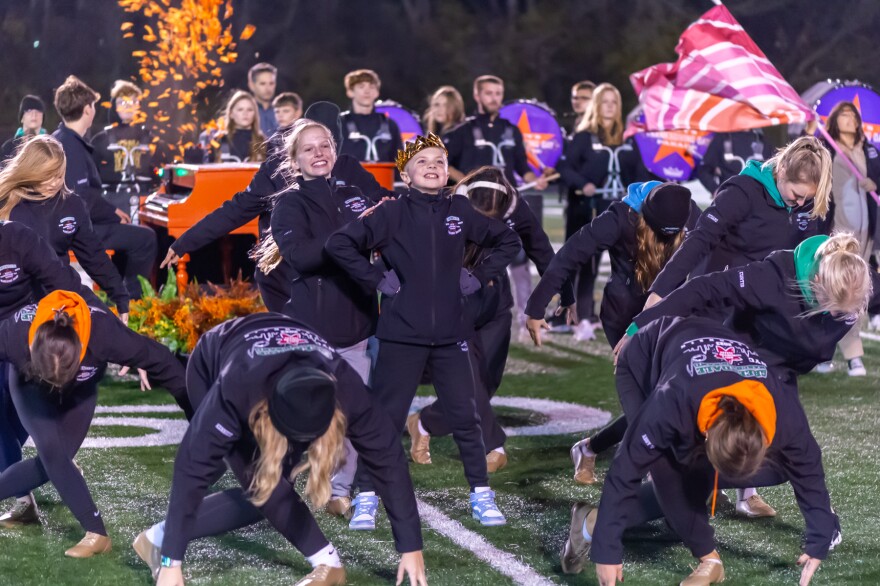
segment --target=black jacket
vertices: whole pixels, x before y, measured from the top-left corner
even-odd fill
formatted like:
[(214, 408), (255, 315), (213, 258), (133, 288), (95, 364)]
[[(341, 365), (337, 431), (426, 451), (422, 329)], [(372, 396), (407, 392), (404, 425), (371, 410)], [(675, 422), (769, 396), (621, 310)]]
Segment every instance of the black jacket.
[(611, 465), (603, 488), (590, 556), (595, 563), (618, 564), (622, 561), (622, 534), (626, 525), (627, 509), (636, 502), (638, 488), (653, 462), (668, 454), (683, 465), (709, 475), (715, 474), (700, 448), (705, 442), (696, 422), (701, 400), (710, 392), (745, 379), (754, 379), (764, 384), (774, 400), (776, 411), (776, 433), (758, 476), (766, 469), (790, 481), (806, 524), (805, 552), (812, 557), (824, 560), (832, 540), (836, 522), (825, 482), (820, 449), (810, 430), (806, 416), (796, 394), (781, 382), (746, 341), (722, 325), (705, 319), (663, 318), (640, 330), (621, 354), (617, 367), (617, 384), (633, 391), (636, 399), (622, 402), (629, 425)]
[[(401, 553), (422, 550), (421, 531), (415, 497), (399, 435), (383, 410), (376, 408), (358, 375), (326, 342), (300, 322), (279, 314), (261, 313), (227, 321), (202, 336), (194, 352), (203, 354), (206, 372), (194, 372), (192, 361), (187, 374), (190, 381), (198, 377), (198, 385), (191, 382), (191, 397), (196, 413), (181, 443), (175, 463), (173, 483), (166, 522), (162, 553), (173, 559), (182, 559), (187, 545), (187, 531), (211, 480), (226, 468), (223, 458), (235, 449), (254, 441), (247, 421), (254, 405), (267, 398), (280, 376), (291, 366), (314, 367), (334, 375), (338, 381), (336, 399), (347, 420), (346, 431), (362, 462), (373, 476), (391, 522), (397, 550)], [(298, 463), (309, 445), (302, 443), (291, 443), (285, 467), (285, 474)], [(192, 391), (206, 384), (205, 391), (197, 394)], [(291, 523), (290, 519), (280, 519), (279, 524)]]
[(97, 224), (115, 224), (120, 223), (120, 219), (116, 212), (116, 207), (104, 198), (101, 178), (93, 158), (93, 146), (77, 133), (69, 128), (62, 122), (52, 136), (56, 138), (62, 145), (66, 158), (66, 165), (65, 182), (67, 187), (82, 198), (86, 203), (92, 223)]
[(360, 161), (366, 161), (367, 144), (364, 140), (351, 138), (352, 134), (356, 132), (372, 140), (380, 131), (387, 130), (388, 140), (380, 139), (376, 141), (377, 162), (396, 162), (397, 150), (402, 150), (403, 146), (400, 131), (396, 122), (383, 114), (374, 111), (369, 114), (358, 114), (348, 111), (343, 113), (340, 117), (344, 138), (340, 153), (351, 156)]
[[(193, 414), (186, 393), (185, 372), (180, 362), (162, 344), (140, 335), (130, 329), (104, 307), (97, 304), (89, 303), (91, 318), (91, 331), (86, 353), (80, 365), (78, 375), (60, 391), (41, 386), (47, 401), (71, 400), (76, 401), (78, 396), (97, 392), (97, 384), (103, 375), (108, 362), (146, 370), (151, 382), (168, 390), (189, 417)], [(0, 322), (0, 361), (10, 361), (20, 373), (26, 372), (30, 356), (28, 333), (38, 305), (30, 304), (19, 309), (9, 318)]]
[(819, 363), (831, 360), (837, 344), (857, 321), (857, 316), (848, 316), (839, 320), (826, 313), (804, 317), (810, 309), (796, 284), (797, 280), (793, 250), (776, 251), (762, 261), (750, 263), (744, 266), (697, 277), (690, 280), (659, 303), (639, 314), (634, 321), (639, 328), (662, 316), (717, 315), (719, 309), (734, 309), (728, 323), (735, 331), (746, 334), (771, 366), (782, 366), (801, 374), (809, 372)]
[(350, 224), (330, 237), (325, 248), (339, 265), (367, 289), (374, 290), (383, 278), (383, 264), (369, 264), (363, 253), (375, 249), (381, 253), (384, 266), (395, 271), (401, 283), (399, 294), (384, 298), (376, 337), (392, 341), (425, 345), (442, 345), (468, 340), (473, 334), (475, 315), (465, 309), (465, 300), (460, 291), (459, 281), (466, 242), (492, 249), (472, 272), (484, 287), (510, 263), (521, 247), (517, 234), (500, 221), (488, 218), (476, 211), (466, 197), (459, 195), (429, 196), (412, 188), (397, 200), (384, 202), (369, 216)]
[[(583, 197), (574, 192), (582, 189), (587, 183), (592, 183), (598, 188), (602, 188), (608, 176), (608, 171), (610, 154), (606, 150), (593, 148), (602, 145), (594, 135), (586, 130), (575, 134), (565, 143), (563, 156), (557, 166), (562, 181), (568, 189), (569, 199)], [(621, 177), (624, 188), (631, 183), (651, 179), (640, 158), (640, 154), (634, 140), (628, 139), (625, 143), (631, 146), (632, 150), (621, 150), (618, 155)], [(603, 198), (600, 193), (592, 197)]]
[(516, 185), (514, 171), (522, 178), (530, 171), (522, 134), (518, 127), (498, 115), (493, 121), (487, 114), (476, 114), (452, 129), (442, 137), (448, 152), (449, 165), (466, 174), (482, 166), (493, 166), (493, 149), (488, 146), (476, 146), (475, 141), (479, 138), (499, 146), (505, 162), (504, 173), (511, 185)]
[[(604, 288), (600, 315), (606, 336), (612, 347), (622, 338), (630, 322), (643, 308), (648, 295), (638, 283), (635, 277), (635, 262), (638, 251), (636, 239), (637, 227), (640, 214), (625, 202), (614, 202), (608, 209), (566, 241), (553, 260), (528, 300), (525, 313), (536, 320), (544, 318), (547, 305), (566, 280), (572, 278), (580, 267), (590, 262), (597, 252), (608, 250), (611, 262), (611, 275)], [(696, 204), (691, 201), (691, 213), (685, 229), (692, 230), (701, 212)]]
[[(324, 250), (324, 246), (331, 234), (354, 220), (373, 203), (357, 187), (335, 185), (337, 180), (320, 178), (308, 181), (298, 180), (299, 189), (294, 189), (279, 198), (271, 215), (272, 234), (284, 260), (291, 266), (292, 280), (290, 299), (284, 308), (284, 313), (306, 323), (337, 347), (348, 347), (365, 339), (374, 333), (377, 316), (378, 304), (375, 288), (364, 288), (344, 271)], [(368, 262), (368, 251), (362, 255), (363, 262)]]
[[(129, 149), (140, 146), (149, 148), (153, 140), (149, 131), (145, 125), (133, 125), (117, 122), (107, 126), (99, 133), (94, 136), (91, 142), (93, 149), (92, 155), (99, 172), (103, 184), (116, 185), (121, 182), (126, 163), (126, 152), (117, 150), (109, 150), (110, 146), (117, 145)], [(162, 162), (164, 149), (157, 145), (153, 147), (156, 153), (141, 151), (134, 152), (132, 156), (135, 174), (145, 179), (137, 182), (142, 186), (142, 193), (147, 194), (154, 177), (153, 169)]]
[(81, 197), (75, 194), (58, 195), (43, 201), (21, 201), (13, 209), (10, 215), (11, 220), (25, 224), (43, 238), (50, 245), (61, 262), (66, 265), (70, 264), (69, 251), (73, 251), (77, 260), (83, 268), (116, 304), (120, 313), (128, 313), (130, 297), (122, 278), (112, 262), (94, 231), (85, 203)]
[[(742, 171), (745, 161), (755, 158), (756, 150), (763, 162), (773, 157), (773, 148), (766, 140), (761, 131), (757, 130), (728, 133), (716, 133), (712, 138), (702, 159), (697, 168), (697, 177), (702, 185), (712, 194), (718, 189), (721, 184)], [(742, 159), (742, 163), (738, 160), (726, 161), (725, 157), (728, 147), (731, 154)]]
[(758, 180), (738, 174), (722, 185), (712, 203), (701, 215), (694, 230), (690, 231), (685, 241), (654, 281), (651, 290), (663, 298), (684, 282), (688, 275), (694, 276), (743, 265), (753, 261), (762, 260), (773, 251), (791, 249), (803, 240), (818, 233), (817, 221), (811, 218), (812, 202), (797, 208), (779, 207)]
[(21, 306), (35, 301), (47, 292), (59, 289), (78, 292), (82, 289), (80, 277), (72, 268), (60, 262), (45, 240), (24, 224), (17, 222), (0, 222), (0, 319), (5, 319)]

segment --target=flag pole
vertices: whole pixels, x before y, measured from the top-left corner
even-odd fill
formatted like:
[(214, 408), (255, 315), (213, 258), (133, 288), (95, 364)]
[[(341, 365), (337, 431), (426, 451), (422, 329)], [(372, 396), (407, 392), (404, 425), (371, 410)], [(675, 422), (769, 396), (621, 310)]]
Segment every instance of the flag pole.
[[(843, 160), (852, 173), (856, 176), (859, 181), (865, 179), (853, 163), (827, 131), (817, 115), (814, 119), (817, 123), (818, 130), (826, 140), (833, 148)], [(874, 191), (869, 191), (870, 194), (880, 207), (880, 196)]]

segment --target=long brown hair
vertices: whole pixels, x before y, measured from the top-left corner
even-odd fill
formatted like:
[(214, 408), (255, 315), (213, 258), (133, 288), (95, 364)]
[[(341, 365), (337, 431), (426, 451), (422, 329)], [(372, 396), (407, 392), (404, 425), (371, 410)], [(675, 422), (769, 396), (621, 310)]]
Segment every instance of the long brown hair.
[[(248, 421), (259, 448), (259, 456), (255, 465), (253, 477), (249, 488), (251, 501), (258, 507), (266, 503), (281, 479), (284, 460), (288, 452), (289, 442), (272, 424), (268, 411), (268, 401), (264, 400), (256, 404), (251, 411)], [(328, 429), (322, 436), (311, 442), (307, 450), (308, 459), (294, 468), (289, 477), (291, 483), (299, 473), (311, 469), (306, 485), (305, 493), (316, 508), (324, 507), (331, 497), (330, 477), (334, 468), (344, 455), (344, 444), (346, 421), (344, 414), (337, 408)]]
[(74, 379), (80, 367), (81, 359), (82, 343), (74, 327), (74, 317), (64, 311), (57, 311), (52, 321), (45, 322), (37, 328), (30, 350), (30, 359), (25, 370), (29, 378), (42, 381), (56, 388), (62, 387)]
[(660, 236), (648, 225), (643, 216), (639, 215), (636, 227), (636, 236), (635, 277), (637, 282), (644, 292), (648, 291), (656, 277), (671, 257), (678, 249), (683, 241), (685, 234), (685, 229), (672, 236), (666, 237)]
[[(622, 115), (622, 96), (616, 87), (608, 83), (603, 83), (595, 88), (590, 105), (575, 132), (587, 131), (596, 136), (604, 146), (617, 146), (623, 143), (624, 125)], [(617, 115), (610, 129), (604, 128), (601, 118), (601, 102), (605, 93), (610, 93), (615, 96), (617, 104)]]
[(727, 396), (721, 399), (718, 405), (721, 412), (707, 432), (705, 448), (708, 459), (719, 473), (729, 478), (747, 478), (754, 474), (761, 465), (766, 455), (767, 447), (766, 439), (761, 425), (742, 403), (733, 397)]
[(859, 145), (865, 138), (861, 115), (853, 102), (843, 101), (838, 103), (834, 106), (829, 114), (827, 121), (827, 133), (836, 141), (840, 141), (840, 131), (838, 121), (839, 116), (845, 111), (849, 111), (853, 113), (856, 121), (856, 127), (854, 145)]
[[(36, 186), (43, 182), (65, 172), (66, 160), (62, 146), (56, 139), (49, 135), (38, 135), (28, 141), (20, 147), (14, 158), (9, 161), (0, 173), (0, 220), (8, 220), (12, 211), (20, 201), (42, 201), (55, 196), (56, 194), (44, 195), (35, 191)], [(67, 190), (63, 185), (60, 193), (66, 196)]]
[[(245, 100), (250, 102), (254, 110), (254, 120), (249, 130), (251, 130), (250, 150), (248, 158), (250, 162), (260, 162), (265, 160), (266, 156), (266, 138), (260, 128), (259, 115), (259, 107), (255, 98), (248, 92), (241, 90), (237, 90), (232, 96), (228, 102), (224, 113), (226, 126), (225, 135), (226, 139), (231, 143), (234, 132), (238, 129), (235, 125), (231, 115), (233, 109), (239, 101)], [(221, 160), (221, 154), (219, 148), (214, 159), (218, 162)], [(224, 137), (222, 134), (214, 139), (218, 141)]]
[[(500, 191), (491, 187), (480, 186), (466, 189), (465, 195), (476, 210), (484, 216), (503, 221), (516, 205), (518, 198), (518, 192), (509, 182), (501, 170), (492, 166), (484, 166), (470, 172), (455, 185), (454, 192), (460, 194), (462, 187), (466, 187), (481, 181), (495, 183), (503, 187), (505, 191)], [(468, 269), (474, 269), (482, 260), (484, 249), (473, 242), (467, 242), (465, 249), (463, 266)]]

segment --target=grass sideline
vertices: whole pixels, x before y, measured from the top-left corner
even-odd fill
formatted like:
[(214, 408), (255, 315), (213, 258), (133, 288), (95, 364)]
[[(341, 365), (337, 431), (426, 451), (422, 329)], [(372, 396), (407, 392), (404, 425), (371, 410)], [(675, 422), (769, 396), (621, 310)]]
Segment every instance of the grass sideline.
[[(82, 536), (80, 529), (50, 484), (38, 491), (44, 525), (16, 530), (0, 529), (0, 586), (152, 584), (149, 573), (128, 545), (137, 533), (164, 515), (176, 447), (159, 448), (85, 449), (77, 455), (115, 544), (112, 553), (87, 560), (67, 559), (62, 553)], [(558, 584), (596, 584), (591, 567), (579, 576), (562, 576), (558, 555), (567, 530), (570, 504), (577, 499), (598, 502), (602, 486), (580, 487), (572, 482), (568, 448), (579, 436), (512, 437), (507, 444), (512, 464), (491, 479), (500, 505), (510, 520), (507, 527), (479, 530), (467, 511), (467, 494), (455, 446), (449, 438), (432, 440), (433, 466), (410, 466), (419, 497)], [(800, 392), (814, 431), (822, 448), (833, 503), (841, 517), (844, 541), (817, 573), (812, 584), (880, 584), (880, 466), (876, 433), (880, 412), (877, 399), (878, 367), (872, 357), (880, 354), (876, 343), (867, 342), (869, 377), (854, 381), (841, 372), (803, 377)], [(575, 345), (568, 336), (558, 336), (541, 350), (515, 344), (501, 395), (547, 398), (584, 404), (619, 413), (605, 340)], [(793, 563), (799, 553), (803, 522), (788, 485), (760, 491), (780, 513), (776, 520), (736, 521), (729, 510), (722, 510), (714, 524), (728, 576), (727, 584), (757, 585), (796, 584), (800, 573)], [(220, 538), (201, 540), (190, 545), (184, 573), (191, 585), (290, 585), (309, 570), (305, 560), (264, 523)], [(689, 573), (693, 559), (660, 522), (627, 535), (624, 573), (628, 584), (676, 584)], [(318, 520), (343, 557), (351, 584), (385, 584), (393, 582), (396, 557), (386, 516), (380, 516), (380, 529), (373, 535), (347, 532), (343, 522), (319, 513)], [(435, 532), (425, 528), (426, 558), (431, 585), (510, 584), (509, 580)], [(168, 403), (163, 393), (140, 393), (132, 383), (107, 383), (102, 386), (101, 405)], [(522, 421), (530, 415), (505, 409), (506, 419)], [(117, 435), (118, 429), (108, 429), (94, 428), (95, 436)], [(609, 459), (599, 458), (600, 475), (607, 469)]]

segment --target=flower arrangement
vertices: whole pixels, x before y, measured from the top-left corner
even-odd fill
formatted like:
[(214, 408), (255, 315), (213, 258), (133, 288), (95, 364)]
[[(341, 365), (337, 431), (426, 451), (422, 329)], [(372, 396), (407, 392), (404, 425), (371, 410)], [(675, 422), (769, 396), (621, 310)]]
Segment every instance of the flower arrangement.
[(174, 271), (169, 271), (166, 283), (157, 293), (146, 279), (139, 277), (143, 293), (143, 298), (130, 302), (129, 326), (134, 331), (164, 344), (173, 352), (187, 354), (192, 352), (201, 334), (227, 320), (254, 313), (266, 311), (258, 292), (239, 276), (226, 287), (219, 286), (209, 283), (205, 289), (194, 281), (189, 283), (179, 296)]

